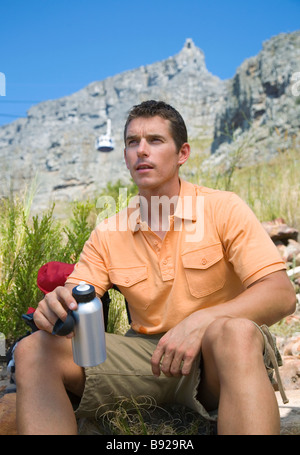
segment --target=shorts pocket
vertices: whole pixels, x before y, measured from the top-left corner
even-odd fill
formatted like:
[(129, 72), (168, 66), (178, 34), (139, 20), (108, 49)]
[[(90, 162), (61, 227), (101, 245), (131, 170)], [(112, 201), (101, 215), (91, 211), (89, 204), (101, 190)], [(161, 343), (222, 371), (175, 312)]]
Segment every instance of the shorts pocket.
[(192, 295), (197, 298), (203, 297), (217, 291), (223, 287), (225, 283), (226, 266), (221, 243), (207, 246), (199, 249), (182, 253), (182, 260), (189, 289)]

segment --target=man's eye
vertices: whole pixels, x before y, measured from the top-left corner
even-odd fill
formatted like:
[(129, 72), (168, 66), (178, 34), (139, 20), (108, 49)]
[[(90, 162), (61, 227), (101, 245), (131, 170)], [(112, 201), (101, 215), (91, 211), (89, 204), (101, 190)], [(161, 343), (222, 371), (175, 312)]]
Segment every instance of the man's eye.
[(133, 146), (139, 143), (138, 142), (137, 140), (129, 140), (128, 143), (129, 146)]

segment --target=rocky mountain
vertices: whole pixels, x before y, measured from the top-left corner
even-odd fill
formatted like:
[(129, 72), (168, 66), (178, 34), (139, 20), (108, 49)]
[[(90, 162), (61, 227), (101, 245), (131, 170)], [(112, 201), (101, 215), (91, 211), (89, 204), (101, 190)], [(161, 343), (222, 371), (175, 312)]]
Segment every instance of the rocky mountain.
[[(198, 153), (211, 144), (212, 157), (225, 157), (232, 144), (232, 138), (223, 134), (226, 130), (232, 135), (238, 133), (241, 138), (251, 130), (256, 132), (252, 156), (261, 156), (262, 148), (272, 154), (278, 149), (281, 134), (290, 141), (299, 135), (300, 119), (300, 99), (292, 94), (293, 75), (300, 70), (300, 31), (289, 34), (281, 34), (264, 43), (260, 53), (242, 63), (233, 79), (224, 81), (213, 75), (206, 69), (204, 53), (188, 38), (182, 50), (176, 55), (165, 60), (122, 73), (104, 80), (94, 82), (72, 95), (38, 104), (30, 109), (26, 118), (22, 118), (0, 128), (0, 171), (1, 175), (0, 196), (6, 196), (10, 189), (20, 191), (36, 177), (39, 185), (34, 205), (37, 210), (48, 208), (50, 200), (63, 201), (77, 199), (93, 194), (105, 187), (109, 181), (128, 181), (129, 176), (123, 160), (123, 127), (129, 108), (146, 99), (163, 99), (175, 106), (182, 114), (188, 126), (189, 138), (194, 145), (193, 152)], [(108, 154), (95, 150), (95, 139), (106, 132), (107, 118), (111, 119), (112, 131), (115, 141), (115, 149)]]
[[(257, 56), (245, 60), (238, 69), (232, 80), (228, 81), (225, 98), (221, 111), (217, 112), (214, 129), (214, 139), (210, 150), (215, 156), (215, 161), (219, 162), (221, 158), (226, 158), (230, 152), (234, 152), (240, 145), (244, 144), (247, 156), (243, 156), (243, 161), (254, 162), (259, 160), (272, 158), (278, 151), (283, 152), (292, 146), (299, 146), (300, 120), (300, 31), (289, 34), (281, 34), (264, 43), (262, 50)], [(236, 142), (234, 148), (233, 137)]]

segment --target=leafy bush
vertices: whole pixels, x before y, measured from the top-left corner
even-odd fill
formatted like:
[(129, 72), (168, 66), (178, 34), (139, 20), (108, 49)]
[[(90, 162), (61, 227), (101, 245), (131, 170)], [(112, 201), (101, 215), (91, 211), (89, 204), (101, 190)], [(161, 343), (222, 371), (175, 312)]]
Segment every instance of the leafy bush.
[(78, 261), (81, 252), (86, 241), (89, 237), (91, 232), (95, 225), (95, 205), (89, 201), (77, 202), (73, 203), (72, 217), (69, 221), (69, 224), (62, 229), (66, 237), (66, 241), (64, 246), (61, 250), (57, 257), (58, 257), (61, 262), (74, 263)]
[(27, 311), (28, 307), (35, 307), (43, 295), (36, 285), (38, 269), (47, 262), (55, 260), (72, 263), (77, 260), (84, 243), (89, 236), (93, 226), (89, 224), (87, 220), (91, 206), (89, 203), (74, 203), (73, 215), (69, 222), (69, 226), (63, 227), (53, 216), (54, 205), (45, 213), (40, 216), (33, 216), (31, 220), (27, 214), (25, 200), (11, 195), (10, 199), (1, 200), (0, 263), (0, 330), (8, 339), (18, 337), (24, 333), (24, 323), (20, 316)]
[[(35, 308), (43, 296), (37, 285), (37, 276), (39, 268), (48, 261), (59, 261), (69, 263), (77, 262), (84, 245), (97, 221), (97, 200), (75, 201), (72, 205), (72, 216), (63, 223), (58, 221), (53, 214), (55, 206), (39, 216), (30, 217), (30, 209), (33, 198), (33, 190), (29, 193), (25, 192), (24, 196), (12, 195), (8, 198), (0, 200), (0, 332), (4, 333), (8, 340), (13, 340), (24, 334), (25, 328), (21, 315), (27, 312), (28, 307)], [(127, 326), (125, 305), (123, 297), (118, 293), (110, 291), (112, 302), (109, 317), (109, 331), (125, 332)], [(118, 189), (122, 182), (118, 182), (114, 185), (110, 184), (103, 194), (110, 195), (116, 200), (116, 208), (119, 209), (126, 201), (119, 201)], [(132, 184), (128, 189), (128, 199), (136, 191), (136, 187)]]

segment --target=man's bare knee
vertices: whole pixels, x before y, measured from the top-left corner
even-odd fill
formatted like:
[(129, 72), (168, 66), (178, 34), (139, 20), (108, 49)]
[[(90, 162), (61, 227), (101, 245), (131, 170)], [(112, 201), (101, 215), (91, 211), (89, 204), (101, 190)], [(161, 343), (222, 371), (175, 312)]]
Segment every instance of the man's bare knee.
[(16, 368), (16, 377), (17, 387), (37, 374), (41, 374), (43, 370), (62, 381), (67, 389), (78, 395), (82, 394), (85, 381), (85, 377), (83, 369), (74, 363), (72, 353), (71, 340), (64, 337), (54, 336), (44, 331), (40, 330), (22, 339), (17, 345), (14, 353)]
[(207, 329), (203, 338), (202, 349), (205, 351), (210, 351), (210, 353), (218, 357), (224, 358), (236, 357), (245, 354), (249, 355), (252, 353), (262, 353), (263, 345), (263, 338), (258, 329), (250, 320), (243, 318), (220, 318), (212, 323)]
[(15, 362), (22, 365), (25, 361), (28, 365), (28, 363), (43, 361), (46, 353), (48, 357), (53, 352), (60, 352), (59, 346), (63, 344), (57, 341), (55, 337), (41, 330), (34, 333), (24, 338), (17, 343), (14, 353)]
[(41, 347), (40, 340), (40, 332), (38, 331), (24, 338), (18, 342), (15, 348), (14, 353), (14, 359), (16, 364), (20, 368), (22, 368), (24, 363), (28, 365), (28, 362), (32, 363), (39, 353)]

